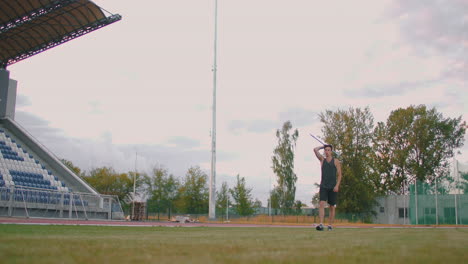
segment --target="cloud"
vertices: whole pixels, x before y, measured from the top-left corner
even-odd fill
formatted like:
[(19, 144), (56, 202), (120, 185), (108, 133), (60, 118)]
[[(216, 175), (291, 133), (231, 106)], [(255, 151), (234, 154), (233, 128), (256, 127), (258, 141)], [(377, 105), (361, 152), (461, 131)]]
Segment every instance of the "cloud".
[(49, 122), (34, 115), (28, 112), (20, 111), (17, 110), (15, 114), (15, 119), (18, 123), (26, 128), (30, 134), (34, 136), (39, 135), (44, 139), (48, 139), (60, 137), (64, 137), (64, 136), (61, 130), (50, 127), (50, 123)]
[(32, 105), (31, 100), (30, 101), (29, 97), (19, 94), (18, 94), (16, 98), (16, 107), (23, 107)]
[[(177, 176), (183, 176), (189, 167), (201, 164), (210, 158), (210, 153), (209, 149), (193, 149), (200, 144), (195, 140), (188, 138), (176, 137), (169, 139), (168, 144), (137, 144), (119, 145), (112, 143), (112, 132), (103, 133), (99, 138), (94, 139), (72, 138), (67, 136), (62, 130), (51, 127), (49, 122), (30, 113), (21, 111), (17, 111), (15, 120), (22, 126), (35, 138), (59, 158), (63, 158), (71, 161), (83, 170), (88, 171), (93, 168), (105, 166), (110, 166), (118, 171), (123, 172), (136, 170), (149, 172), (154, 165), (161, 164), (168, 168), (170, 172)], [(217, 154), (220, 161), (233, 159), (236, 155), (228, 153), (222, 152)]]
[(438, 80), (425, 80), (427, 81), (411, 82), (406, 81), (390, 84), (381, 84), (367, 85), (361, 89), (344, 89), (344, 95), (351, 97), (359, 97), (376, 98), (390, 96), (405, 96), (408, 92), (431, 86), (438, 82)]
[(92, 114), (101, 114), (103, 113), (101, 107), (101, 103), (97, 101), (90, 101), (92, 102), (88, 102), (88, 105), (90, 109), (89, 108), (89, 113)]
[(253, 133), (261, 133), (270, 132), (270, 131), (278, 128), (279, 123), (278, 121), (266, 120), (234, 120), (229, 123), (229, 130), (233, 133), (238, 133), (241, 131), (245, 131)]
[(391, 85), (369, 85), (364, 87), (364, 88), (357, 90), (356, 89), (352, 90), (347, 89), (343, 91), (345, 95), (351, 97), (360, 97), (375, 98), (389, 96), (397, 95), (401, 95), (405, 94), (408, 89), (407, 85), (401, 84), (397, 84), (393, 86)]
[(466, 73), (468, 70), (468, 1), (460, 0), (448, 0), (442, 1), (438, 0), (416, 1), (411, 1), (399, 0), (394, 3), (390, 13), (391, 16), (398, 19), (403, 39), (407, 41), (413, 48), (413, 52), (421, 56), (426, 56), (441, 55), (447, 57), (451, 62), (443, 74), (447, 77), (453, 77), (468, 80)]
[(318, 113), (315, 111), (313, 111), (301, 108), (292, 108), (290, 109), (289, 109), (284, 112), (279, 113), (279, 118), (281, 122), (284, 122), (288, 120), (292, 123), (293, 127), (309, 126), (317, 122), (319, 122)]
[(187, 149), (179, 147), (171, 147), (159, 145), (126, 145), (122, 146), (115, 146), (118, 151), (125, 154), (131, 161), (136, 163), (140, 170), (148, 170), (157, 164), (161, 164), (168, 168), (169, 172), (178, 177), (183, 177), (188, 169), (193, 166), (199, 165), (204, 162), (209, 158), (209, 150), (205, 149), (199, 150)]
[(197, 140), (195, 140), (190, 138), (179, 136), (175, 137), (171, 137), (168, 141), (168, 143), (173, 145), (176, 146), (184, 148), (192, 148), (200, 146), (200, 142)]
[(308, 126), (313, 124), (319, 121), (317, 112), (301, 108), (290, 108), (285, 111), (279, 112), (276, 119), (270, 120), (261, 119), (253, 120), (234, 120), (230, 121), (228, 127), (230, 132), (237, 134), (243, 131), (253, 133), (271, 133), (271, 132), (281, 128), (282, 124), (287, 121), (291, 121), (293, 127), (297, 127)]

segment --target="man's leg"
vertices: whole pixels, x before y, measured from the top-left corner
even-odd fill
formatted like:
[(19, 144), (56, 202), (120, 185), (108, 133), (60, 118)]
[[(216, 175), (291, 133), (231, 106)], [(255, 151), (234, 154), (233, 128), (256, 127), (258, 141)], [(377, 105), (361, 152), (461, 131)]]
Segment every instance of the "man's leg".
[(327, 194), (326, 189), (322, 188), (320, 188), (319, 193), (320, 200), (319, 205), (319, 214), (320, 224), (316, 229), (320, 231), (323, 231), (323, 226), (325, 211), (325, 204), (327, 200)]
[(319, 209), (319, 213), (320, 223), (317, 227), (316, 225), (316, 230), (321, 231), (325, 230), (324, 229), (323, 225), (324, 217), (324, 213), (325, 201), (320, 201), (319, 206), (320, 206)]
[(329, 223), (328, 230), (332, 230), (332, 226), (334, 222), (335, 217), (336, 207), (337, 193), (332, 190), (330, 190), (329, 194), (329, 198), (328, 203), (329, 201)]
[(325, 210), (324, 211), (325, 205), (325, 201), (320, 201), (319, 206), (319, 214), (320, 224), (323, 224), (324, 220)]
[(332, 226), (334, 222), (335, 214), (335, 205), (330, 205), (329, 208), (329, 226)]
[(326, 201), (328, 200), (328, 193), (326, 189), (321, 187), (320, 186), (319, 193), (319, 214), (320, 224), (323, 224), (324, 220), (325, 210), (324, 211)]

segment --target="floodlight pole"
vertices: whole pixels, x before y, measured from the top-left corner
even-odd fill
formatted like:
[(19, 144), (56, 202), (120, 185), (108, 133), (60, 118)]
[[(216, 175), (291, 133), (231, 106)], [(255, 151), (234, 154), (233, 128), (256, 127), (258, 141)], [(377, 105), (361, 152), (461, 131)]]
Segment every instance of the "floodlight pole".
[(271, 174), (269, 177), (269, 191), (268, 206), (268, 215), (271, 216)]
[[(404, 187), (403, 193), (404, 197), (404, 206), (403, 211), (404, 219), (403, 223), (405, 226), (408, 217), (407, 212), (409, 212), (409, 201), (410, 193), (407, 186), (407, 183), (406, 178), (403, 183)], [(408, 195), (405, 194), (408, 193)], [(408, 222), (409, 224), (409, 221)]]
[(215, 22), (214, 35), (214, 57), (213, 70), (212, 68), (213, 74), (213, 94), (212, 117), (212, 131), (211, 135), (212, 141), (212, 149), (211, 170), (209, 190), (209, 220), (216, 220), (216, 214), (215, 210), (216, 206), (216, 160), (216, 100), (217, 68), (217, 8), (218, 10), (217, 0), (215, 0), (215, 13), (214, 18)]
[(133, 182), (133, 191), (132, 208), (132, 218), (131, 220), (135, 219), (135, 207), (136, 189), (136, 184), (137, 166), (137, 153), (136, 151), (135, 164), (135, 170)]
[(417, 186), (417, 176), (415, 179), (415, 209), (416, 225), (420, 224), (418, 222), (418, 201)]
[(455, 180), (456, 184), (456, 191), (454, 195), (454, 199), (455, 205), (454, 203), (455, 209), (455, 217), (456, 223), (454, 224), (458, 225), (458, 211), (457, 196), (457, 192), (459, 192), (459, 188), (458, 190), (459, 184), (459, 177), (458, 162), (454, 156), (454, 171), (456, 178)]
[(435, 178), (435, 205), (436, 221), (436, 225), (439, 225), (439, 222), (438, 217), (439, 219), (438, 212), (438, 197), (437, 180), (437, 175)]

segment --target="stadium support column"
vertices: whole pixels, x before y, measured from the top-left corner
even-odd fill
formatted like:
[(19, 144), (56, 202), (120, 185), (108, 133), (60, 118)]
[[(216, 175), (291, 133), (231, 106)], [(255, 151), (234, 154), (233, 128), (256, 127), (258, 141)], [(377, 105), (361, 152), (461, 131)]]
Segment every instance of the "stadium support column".
[(212, 148), (211, 171), (209, 189), (209, 220), (216, 220), (216, 214), (215, 210), (216, 206), (216, 95), (217, 73), (217, 7), (217, 0), (215, 0), (215, 13), (214, 18), (215, 22), (214, 35), (214, 53), (213, 76), (213, 98), (212, 115), (213, 113), (212, 120), (212, 131), (211, 135), (212, 141)]
[(9, 71), (3, 68), (0, 68), (0, 118), (9, 118), (14, 119), (15, 112), (16, 98), (17, 81), (9, 79)]

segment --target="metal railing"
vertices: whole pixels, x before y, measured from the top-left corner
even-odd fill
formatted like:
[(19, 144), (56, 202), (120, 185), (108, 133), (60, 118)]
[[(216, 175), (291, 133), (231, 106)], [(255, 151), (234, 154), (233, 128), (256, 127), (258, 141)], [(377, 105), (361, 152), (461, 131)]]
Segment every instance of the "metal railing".
[(119, 200), (116, 196), (102, 195), (74, 192), (62, 192), (54, 190), (31, 188), (16, 186), (14, 187), (0, 187), (0, 216), (17, 217), (59, 218), (80, 219), (106, 219), (123, 220), (123, 212)]

